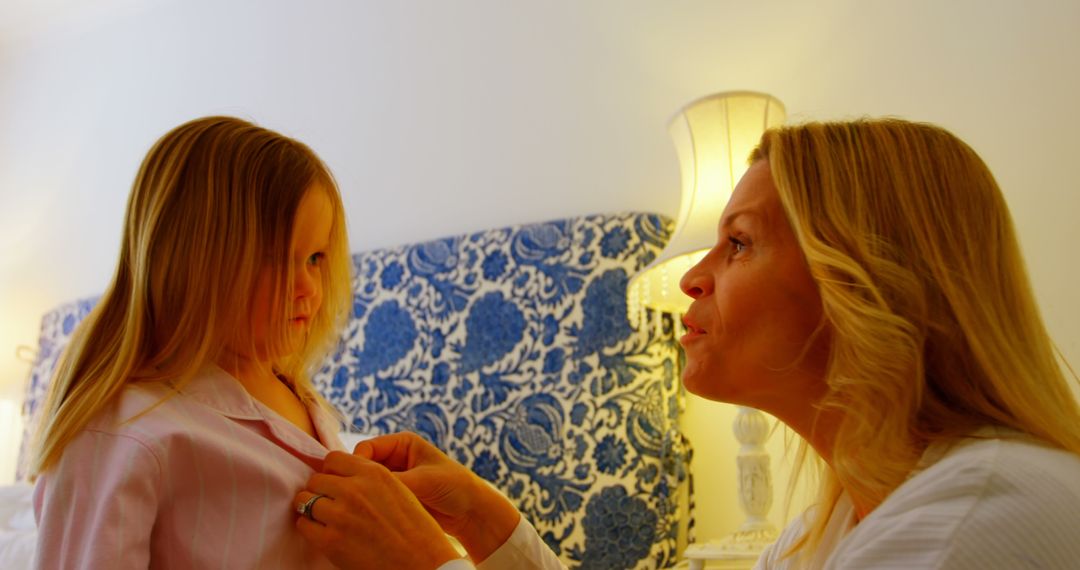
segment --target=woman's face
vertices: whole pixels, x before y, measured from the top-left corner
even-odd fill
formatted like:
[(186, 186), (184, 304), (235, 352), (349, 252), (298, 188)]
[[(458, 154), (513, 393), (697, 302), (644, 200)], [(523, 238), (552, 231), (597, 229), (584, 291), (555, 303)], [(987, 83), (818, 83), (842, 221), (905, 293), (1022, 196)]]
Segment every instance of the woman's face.
[(792, 405), (806, 405), (819, 399), (824, 389), (823, 377), (828, 356), (827, 334), (819, 334), (808, 347), (808, 341), (823, 319), (819, 292), (784, 212), (766, 160), (755, 161), (736, 187), (719, 223), (717, 245), (681, 279), (681, 289), (694, 300), (683, 320), (689, 331), (681, 340), (687, 358), (683, 379), (688, 390), (703, 397), (762, 409), (782, 417)]
[[(325, 258), (329, 248), (333, 218), (333, 206), (322, 186), (317, 184), (308, 189), (301, 200), (295, 216), (290, 251), (293, 275), (292, 296), (287, 299), (285, 308), (275, 306), (272, 297), (275, 273), (271, 267), (263, 267), (260, 271), (252, 302), (254, 313), (251, 317), (253, 343), (258, 353), (257, 358), (264, 361), (286, 356), (301, 348), (312, 320), (320, 309), (323, 296), (322, 272)], [(287, 341), (286, 354), (269, 354), (270, 339), (275, 332), (271, 330), (271, 313), (285, 311), (282, 317)]]

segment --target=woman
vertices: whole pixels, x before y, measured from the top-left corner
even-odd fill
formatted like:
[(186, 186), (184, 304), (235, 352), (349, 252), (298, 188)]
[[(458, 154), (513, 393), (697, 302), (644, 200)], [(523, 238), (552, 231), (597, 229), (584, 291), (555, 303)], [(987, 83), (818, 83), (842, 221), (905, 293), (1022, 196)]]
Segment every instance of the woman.
[(34, 504), (39, 527), (38, 568), (330, 568), (330, 562), (295, 534), (290, 503), (296, 488), (321, 467), (327, 449), (340, 449), (338, 422), (310, 383), (310, 373), (338, 337), (351, 303), (348, 248), (341, 200), (330, 172), (307, 145), (237, 118), (209, 117), (185, 123), (166, 134), (150, 149), (135, 180), (129, 200), (119, 262), (113, 282), (67, 348), (51, 386), (32, 470), (38, 476)]
[[(718, 244), (682, 279), (682, 290), (695, 300), (685, 317), (686, 389), (707, 398), (760, 408), (778, 417), (804, 438), (802, 461), (810, 450), (824, 460), (818, 503), (790, 525), (758, 562), (758, 568), (1072, 568), (1080, 558), (1080, 415), (1036, 307), (1005, 202), (987, 167), (967, 145), (940, 128), (895, 119), (792, 126), (766, 132), (718, 224)], [(469, 567), (465, 560), (414, 561), (406, 544), (440, 544), (441, 538), (401, 530), (402, 543), (380, 546), (372, 539), (387, 509), (401, 516), (411, 492), (446, 532), (457, 537), (480, 568), (560, 568), (525, 521), (477, 478), (413, 436), (398, 434), (360, 444), (354, 456), (333, 453), (296, 502), (315, 500), (308, 519), (298, 520), (301, 532), (343, 567), (357, 567), (361, 561), (386, 560), (408, 568)]]

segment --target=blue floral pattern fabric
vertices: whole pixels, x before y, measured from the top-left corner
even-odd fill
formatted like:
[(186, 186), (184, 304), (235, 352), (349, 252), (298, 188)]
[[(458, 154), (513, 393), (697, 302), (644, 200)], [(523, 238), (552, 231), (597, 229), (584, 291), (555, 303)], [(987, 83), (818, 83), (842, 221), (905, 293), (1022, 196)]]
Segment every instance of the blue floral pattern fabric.
[(62, 350), (70, 340), (76, 326), (89, 314), (99, 297), (96, 296), (60, 305), (43, 316), (37, 350), (31, 370), (23, 405), (24, 431), (20, 446), (19, 459), (16, 476), (19, 481), (25, 478), (25, 466), (32, 438), (33, 422), (36, 412), (44, 403), (49, 383)]
[[(353, 313), (338, 348), (314, 380), (319, 390), (344, 413), (354, 431), (375, 435), (407, 430), (418, 433), (503, 491), (571, 568), (604, 570), (665, 568), (675, 565), (679, 520), (685, 518), (676, 493), (687, 474), (687, 451), (678, 428), (678, 348), (669, 316), (656, 320), (659, 326), (632, 327), (626, 316), (626, 289), (630, 277), (653, 260), (669, 237), (672, 221), (650, 213), (590, 216), (506, 228), (354, 255), (355, 275)], [(25, 411), (30, 415), (41, 405), (58, 353), (97, 299), (87, 299), (60, 307), (44, 316), (39, 351), (30, 380)]]
[(505, 492), (570, 567), (584, 569), (664, 568), (675, 564), (679, 513), (676, 491), (686, 474), (685, 452), (678, 426), (677, 374), (679, 353), (668, 317), (660, 326), (635, 329), (627, 319), (626, 291), (629, 278), (653, 260), (669, 237), (671, 221), (656, 215), (626, 214), (584, 217), (507, 228), (355, 255), (354, 313), (339, 348), (316, 379), (317, 387), (347, 416), (354, 430), (375, 435), (404, 430), (417, 432)]

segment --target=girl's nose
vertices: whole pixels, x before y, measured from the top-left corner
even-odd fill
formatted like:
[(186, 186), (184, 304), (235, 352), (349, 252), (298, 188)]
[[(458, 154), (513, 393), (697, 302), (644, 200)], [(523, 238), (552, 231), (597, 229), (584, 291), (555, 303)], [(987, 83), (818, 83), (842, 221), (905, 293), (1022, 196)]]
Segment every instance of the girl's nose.
[(311, 267), (306, 264), (296, 273), (294, 288), (294, 293), (297, 298), (304, 298), (312, 296), (316, 293), (319, 282), (319, 276)]

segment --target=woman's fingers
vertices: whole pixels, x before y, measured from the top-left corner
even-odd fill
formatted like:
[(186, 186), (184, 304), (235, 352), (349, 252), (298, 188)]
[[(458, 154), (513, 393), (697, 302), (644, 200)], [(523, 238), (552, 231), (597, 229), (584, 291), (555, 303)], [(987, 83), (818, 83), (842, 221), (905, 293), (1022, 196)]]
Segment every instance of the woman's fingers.
[[(357, 454), (352, 454), (340, 451), (330, 451), (324, 459), (322, 472), (343, 477), (349, 477), (361, 474), (366, 469), (388, 469), (394, 471), (404, 471), (412, 468), (421, 463), (417, 458), (417, 448), (411, 437), (395, 437), (402, 434), (393, 434), (384, 438), (394, 438), (387, 441), (377, 442), (365, 449), (360, 446), (375, 440), (364, 441), (357, 445)], [(427, 444), (421, 440), (421, 444)]]
[(353, 450), (355, 455), (381, 464), (394, 471), (402, 471), (410, 469), (423, 462), (429, 458), (434, 447), (412, 432), (400, 432), (377, 437), (358, 443)]
[(340, 451), (330, 451), (324, 459), (323, 468), (324, 473), (346, 477), (356, 475), (363, 471), (365, 464), (372, 464), (372, 462), (362, 457)]
[(302, 516), (296, 520), (296, 526), (301, 535), (321, 549), (323, 549), (331, 542), (330, 537), (330, 533), (325, 525), (310, 520)]
[(318, 499), (311, 505), (311, 512), (316, 520), (323, 523), (340, 519), (336, 515), (346, 508), (341, 505), (353, 505), (366, 502), (363, 489), (359, 488), (360, 480), (374, 481), (384, 477), (392, 477), (386, 469), (374, 463), (361, 460), (367, 463), (350, 470), (355, 472), (348, 476), (315, 473), (309, 479), (304, 489), (296, 495), (295, 503), (298, 509), (306, 501), (317, 495), (322, 495), (323, 499)]
[[(299, 517), (295, 524), (299, 533), (325, 555), (339, 560), (344, 555), (342, 550), (348, 550), (353, 540), (363, 540), (362, 538), (346, 536), (336, 527), (309, 520), (304, 517)], [(344, 564), (340, 567), (350, 567)]]
[[(336, 508), (334, 496), (322, 493), (315, 493), (308, 491), (302, 491), (296, 495), (294, 501), (295, 509), (300, 518), (311, 520), (321, 525), (325, 525), (329, 522), (338, 518), (334, 516), (336, 511), (340, 510)], [(315, 499), (308, 508), (309, 515), (299, 512), (311, 499)]]
[[(306, 487), (294, 497), (294, 507), (298, 507), (315, 497), (326, 495), (310, 504), (313, 521), (301, 516), (296, 523), (298, 530), (334, 563), (342, 568), (363, 567), (392, 568), (435, 568), (459, 556), (444, 536), (437, 523), (416, 498), (389, 470), (379, 464), (362, 458), (328, 457), (330, 468), (351, 473), (347, 476), (322, 473), (312, 475)], [(427, 545), (418, 549), (417, 544)]]

